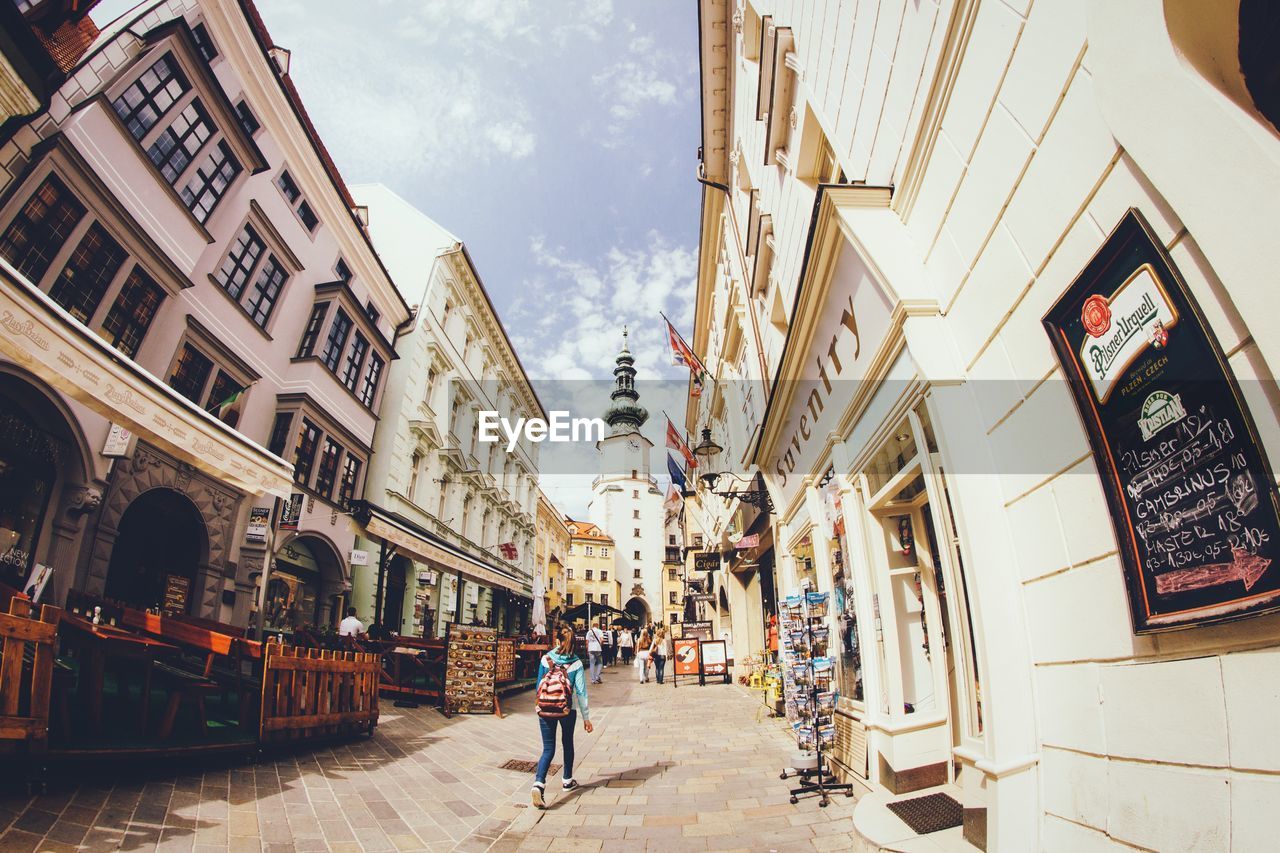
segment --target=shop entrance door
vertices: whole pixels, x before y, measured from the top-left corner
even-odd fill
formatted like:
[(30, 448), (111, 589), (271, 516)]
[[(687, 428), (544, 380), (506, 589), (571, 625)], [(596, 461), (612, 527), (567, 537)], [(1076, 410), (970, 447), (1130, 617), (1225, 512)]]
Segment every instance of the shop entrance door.
[(404, 601), (406, 589), (406, 558), (398, 555), (389, 563), (385, 580), (386, 585), (381, 623), (386, 630), (397, 634), (402, 633), (402, 624)]
[[(195, 586), (198, 568), (207, 547), (205, 525), (194, 504), (184, 494), (168, 488), (155, 488), (144, 493), (134, 500), (121, 517), (109, 564), (105, 590), (105, 596), (140, 609), (165, 607), (190, 613), (193, 601), (198, 595)], [(186, 593), (180, 605), (178, 595), (182, 590)]]

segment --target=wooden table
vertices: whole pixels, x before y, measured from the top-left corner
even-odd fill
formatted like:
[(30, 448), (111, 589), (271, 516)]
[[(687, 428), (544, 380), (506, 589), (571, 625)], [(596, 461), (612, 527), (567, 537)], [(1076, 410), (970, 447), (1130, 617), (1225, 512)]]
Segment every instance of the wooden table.
[(71, 643), (83, 651), (80, 678), (80, 693), (88, 708), (91, 731), (96, 734), (102, 731), (102, 707), (106, 661), (108, 657), (142, 661), (144, 665), (144, 680), (142, 696), (142, 733), (146, 730), (150, 696), (151, 662), (158, 656), (165, 657), (178, 654), (181, 649), (170, 643), (107, 625), (94, 625), (90, 619), (63, 611), (60, 623), (75, 635)]

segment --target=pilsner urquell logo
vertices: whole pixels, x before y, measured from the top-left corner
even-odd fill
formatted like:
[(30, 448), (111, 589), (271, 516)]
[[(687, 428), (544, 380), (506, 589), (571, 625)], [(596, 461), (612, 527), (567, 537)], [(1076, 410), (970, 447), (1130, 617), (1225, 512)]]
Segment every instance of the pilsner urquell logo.
[(1145, 293), (1137, 309), (1127, 315), (1116, 318), (1115, 326), (1116, 332), (1104, 343), (1090, 345), (1088, 351), (1095, 375), (1100, 379), (1104, 379), (1117, 358), (1124, 350), (1129, 340), (1143, 331), (1145, 325), (1156, 318), (1156, 305), (1151, 293)]
[(1081, 322), (1085, 332), (1078, 349), (1079, 363), (1091, 382), (1096, 399), (1104, 403), (1110, 394), (1115, 376), (1119, 376), (1149, 346), (1162, 346), (1167, 342), (1169, 329), (1177, 323), (1178, 314), (1159, 282), (1151, 265), (1144, 264), (1132, 273), (1126, 281), (1109, 296), (1098, 294), (1090, 295), (1081, 307)]

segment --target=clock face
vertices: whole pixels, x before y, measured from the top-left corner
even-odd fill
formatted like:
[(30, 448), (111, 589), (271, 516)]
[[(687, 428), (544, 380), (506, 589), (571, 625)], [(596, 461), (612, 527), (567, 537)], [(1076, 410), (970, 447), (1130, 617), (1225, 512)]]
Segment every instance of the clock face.
[(639, 451), (640, 445), (638, 441), (634, 439), (628, 441), (629, 447), (633, 450)]

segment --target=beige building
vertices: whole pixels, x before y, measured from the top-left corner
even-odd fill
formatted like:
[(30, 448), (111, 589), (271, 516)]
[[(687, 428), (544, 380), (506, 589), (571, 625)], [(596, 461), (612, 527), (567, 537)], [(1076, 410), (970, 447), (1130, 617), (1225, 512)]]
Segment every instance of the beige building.
[[(967, 841), (988, 849), (1251, 849), (1270, 845), (1269, 809), (1280, 787), (1280, 757), (1268, 721), (1280, 713), (1272, 672), (1280, 670), (1279, 580), (1268, 531), (1279, 530), (1274, 470), (1280, 438), (1271, 380), (1280, 368), (1280, 320), (1269, 285), (1280, 256), (1272, 231), (1280, 210), (1280, 123), (1258, 3), (1027, 0), (890, 3), (707, 0), (700, 5), (703, 212), (694, 346), (718, 382), (687, 410), (690, 432), (708, 427), (726, 474), (699, 500), (709, 548), (731, 552), (729, 605), (771, 611), (777, 598), (807, 589), (829, 593), (839, 698), (835, 757), (846, 775), (869, 786), (853, 817), (859, 845), (893, 845), (877, 816), (886, 798), (935, 785), (962, 803)], [(1185, 530), (1175, 521), (1150, 522), (1150, 474), (1131, 465), (1194, 441), (1206, 412), (1228, 420), (1235, 454), (1231, 519)], [(766, 489), (775, 512), (753, 519), (733, 492)], [(1174, 484), (1163, 495), (1178, 520), (1204, 517)], [(735, 647), (759, 646), (733, 613)], [(730, 548), (740, 535), (759, 535), (754, 549)], [(1234, 536), (1238, 514), (1256, 535)]]
[(588, 522), (575, 521), (566, 517), (565, 521), (570, 533), (570, 540), (565, 568), (566, 584), (565, 609), (587, 603), (599, 604), (617, 608), (623, 588), (615, 573), (615, 542), (598, 526)]
[(541, 489), (539, 489), (537, 508), (537, 534), (535, 550), (535, 564), (543, 573), (543, 583), (545, 610), (549, 617), (563, 610), (567, 591), (565, 570), (571, 538), (570, 530), (565, 518)]

